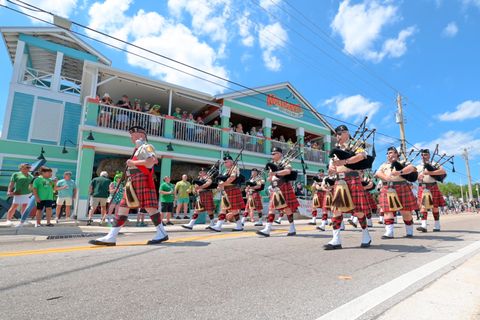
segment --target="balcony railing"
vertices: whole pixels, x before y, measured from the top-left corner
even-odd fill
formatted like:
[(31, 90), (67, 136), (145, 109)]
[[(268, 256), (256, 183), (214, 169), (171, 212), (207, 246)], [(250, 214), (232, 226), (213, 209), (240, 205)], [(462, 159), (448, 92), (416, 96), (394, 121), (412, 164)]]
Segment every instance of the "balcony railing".
[(27, 66), (20, 82), (24, 84), (30, 85), (42, 88), (50, 88), (53, 77), (53, 73), (48, 72), (28, 67)]
[(271, 145), (273, 149), (273, 147), (277, 147), (281, 148), (284, 153), (285, 153), (290, 149), (293, 144), (291, 145), (285, 142), (275, 141), (277, 140), (271, 140)]
[(325, 163), (326, 156), (326, 152), (322, 150), (309, 148), (310, 147), (305, 147), (304, 150), (304, 159), (307, 161), (317, 162), (321, 163)]
[(175, 139), (196, 143), (213, 145), (220, 146), (221, 136), (221, 129), (203, 125), (196, 124), (192, 122), (183, 121), (179, 120), (174, 120), (174, 131), (173, 135)]
[(60, 92), (65, 93), (73, 94), (76, 95), (80, 95), (81, 91), (81, 86), (82, 82), (79, 80), (71, 78), (64, 76), (62, 76), (60, 81)]
[(97, 120), (97, 125), (101, 127), (124, 131), (128, 130), (132, 126), (138, 125), (144, 127), (146, 130), (148, 135), (153, 136), (163, 136), (163, 132), (165, 125), (165, 118), (142, 112), (135, 111), (107, 105), (99, 104), (99, 112)]
[(233, 132), (230, 133), (229, 146), (230, 148), (241, 149), (242, 147), (247, 151), (263, 153), (264, 149), (264, 144), (265, 140), (264, 138)]

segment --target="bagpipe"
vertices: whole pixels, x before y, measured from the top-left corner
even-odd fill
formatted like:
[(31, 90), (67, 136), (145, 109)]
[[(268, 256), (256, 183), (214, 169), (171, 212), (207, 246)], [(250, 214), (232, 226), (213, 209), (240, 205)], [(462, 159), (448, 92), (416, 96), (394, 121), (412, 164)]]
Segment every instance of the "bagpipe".
[(366, 116), (350, 140), (345, 149), (341, 149), (340, 147), (333, 148), (330, 152), (329, 157), (331, 158), (335, 157), (339, 160), (346, 160), (356, 155), (355, 151), (359, 148), (366, 144), (366, 141), (373, 135), (372, 151), (372, 155), (367, 155), (367, 157), (359, 162), (350, 164), (346, 164), (345, 167), (354, 170), (363, 170), (372, 168), (373, 163), (375, 159), (376, 155), (374, 142), (376, 129), (369, 130), (366, 126), (365, 127), (367, 118)]
[[(242, 146), (242, 148), (233, 162), (232, 166), (227, 172), (225, 175), (218, 174), (217, 178), (216, 176), (216, 182), (218, 186), (219, 182), (224, 182), (230, 177), (233, 172), (233, 170), (237, 170), (237, 166), (239, 159), (240, 159), (244, 149)], [(242, 174), (238, 174), (236, 178), (232, 183), (233, 184), (237, 184), (235, 185), (240, 186), (245, 183), (246, 179), (245, 178)]]
[[(290, 148), (282, 159), (278, 165), (272, 162), (268, 162), (262, 172), (268, 170), (272, 172), (277, 172), (285, 169), (285, 167), (289, 165), (294, 159), (301, 155), (301, 151), (298, 147), (298, 141)], [(292, 169), (288, 175), (278, 177), (286, 181), (296, 181), (298, 175), (298, 171)]]
[[(454, 162), (453, 157), (454, 159), (454, 155), (447, 157), (447, 154), (445, 153), (441, 156), (438, 153), (438, 149), (439, 145), (437, 144), (433, 154), (431, 157), (430, 162), (423, 162), (424, 170), (430, 171), (435, 171), (437, 170), (446, 163), (448, 162), (448, 163), (452, 164), (453, 168), (452, 167), (452, 172), (455, 172)], [(431, 175), (432, 178), (439, 182), (443, 182), (448, 174), (444, 173), (446, 174), (436, 175)], [(437, 155), (441, 157), (437, 160), (434, 159)], [(434, 164), (432, 164), (434, 160), (437, 162)]]
[(214, 182), (219, 174), (220, 160), (219, 160), (214, 164), (213, 164), (211, 168), (207, 171), (206, 176), (205, 178), (201, 179), (197, 179), (193, 180), (193, 184), (200, 186), (203, 186), (211, 178), (212, 182), (208, 188), (210, 189), (214, 189), (218, 187), (218, 183)]
[[(418, 178), (418, 173), (416, 170), (410, 173), (400, 175), (401, 177), (410, 182), (415, 182)], [(400, 171), (407, 167), (406, 162), (395, 161), (391, 163), (391, 169), (395, 169), (396, 171)]]

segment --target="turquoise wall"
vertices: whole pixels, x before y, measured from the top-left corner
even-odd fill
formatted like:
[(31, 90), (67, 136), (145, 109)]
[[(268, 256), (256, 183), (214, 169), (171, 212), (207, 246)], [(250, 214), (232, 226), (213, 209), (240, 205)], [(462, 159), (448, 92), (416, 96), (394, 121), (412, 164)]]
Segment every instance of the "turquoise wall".
[(27, 141), (29, 132), (30, 124), (34, 101), (34, 96), (32, 95), (16, 92), (14, 94), (11, 117), (7, 139), (25, 141)]
[(80, 123), (81, 113), (81, 105), (67, 102), (65, 105), (62, 131), (60, 144), (62, 144), (67, 139), (71, 140), (72, 142), (77, 143), (78, 127)]

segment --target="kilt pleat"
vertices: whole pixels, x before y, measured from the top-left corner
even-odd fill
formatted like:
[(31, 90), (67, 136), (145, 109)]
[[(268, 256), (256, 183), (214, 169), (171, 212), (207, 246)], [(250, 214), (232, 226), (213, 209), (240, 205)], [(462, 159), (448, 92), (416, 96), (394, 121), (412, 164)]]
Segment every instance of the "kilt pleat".
[(245, 207), (245, 203), (242, 196), (242, 193), (239, 187), (229, 187), (231, 188), (226, 188), (225, 191), (227, 193), (229, 201), (230, 201), (231, 207), (229, 210), (240, 210), (244, 208)]
[(257, 211), (262, 211), (263, 209), (262, 197), (260, 196), (259, 192), (253, 192), (252, 195), (254, 202), (256, 212)]
[(208, 190), (209, 191), (203, 191), (199, 193), (200, 197), (200, 201), (202, 204), (205, 210), (203, 211), (213, 211), (215, 210), (215, 206), (213, 198), (213, 194), (212, 191)]
[(381, 190), (379, 197), (379, 206), (382, 208), (383, 212), (390, 212), (389, 207), (387, 193), (389, 188), (393, 188), (396, 191), (401, 204), (403, 205), (402, 211), (407, 211), (418, 210), (418, 204), (416, 199), (409, 184), (405, 183), (406, 184), (397, 184), (390, 187), (388, 185), (384, 185)]
[[(366, 193), (361, 183), (361, 179), (359, 176), (353, 177), (350, 176), (343, 179), (347, 184), (350, 192), (353, 203), (355, 208), (352, 210), (348, 211), (348, 213), (354, 213), (361, 212), (366, 213), (370, 212), (370, 209)], [(338, 181), (335, 181), (335, 187), (336, 188)]]
[(418, 188), (418, 206), (421, 207), (421, 202), (424, 188), (429, 189), (432, 195), (434, 208), (435, 207), (442, 207), (446, 206), (446, 202), (437, 184), (429, 186), (423, 186), (421, 183)]
[(370, 192), (366, 191), (366, 194), (370, 210), (376, 210), (377, 208), (377, 204), (375, 200), (373, 195)]
[(322, 208), (323, 206), (323, 205), (326, 193), (325, 191), (317, 191), (316, 193), (319, 200), (319, 203), (322, 204)]
[[(322, 209), (324, 213), (331, 210), (331, 205), (326, 205), (328, 204), (327, 203), (328, 198), (330, 199), (330, 204), (332, 204), (331, 203), (333, 199), (333, 194), (330, 192), (325, 192), (325, 195), (322, 204)], [(328, 197), (326, 196), (329, 194), (330, 194), (330, 197)]]
[(295, 212), (300, 205), (292, 187), (290, 183), (286, 182), (288, 183), (285, 183), (281, 184), (280, 189), (285, 199), (287, 206), (292, 210), (290, 211)]
[[(132, 174), (129, 178), (131, 182), (136, 194), (139, 201), (139, 205), (138, 208), (158, 208), (158, 200), (157, 193), (156, 189), (150, 189), (149, 184), (148, 177), (141, 172), (139, 173)], [(126, 192), (124, 192), (122, 199), (120, 202), (120, 207), (128, 207), (126, 199)]]

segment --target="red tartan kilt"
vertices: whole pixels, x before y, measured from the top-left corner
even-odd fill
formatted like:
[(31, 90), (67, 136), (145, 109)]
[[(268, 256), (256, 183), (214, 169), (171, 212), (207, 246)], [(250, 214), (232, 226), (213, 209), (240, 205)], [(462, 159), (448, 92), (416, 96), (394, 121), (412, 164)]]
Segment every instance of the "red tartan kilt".
[(256, 212), (257, 211), (262, 211), (263, 209), (262, 197), (260, 196), (259, 192), (253, 192), (252, 195), (254, 202)]
[(212, 191), (203, 191), (199, 193), (200, 197), (200, 201), (204, 208), (204, 211), (213, 211), (215, 210), (215, 206), (213, 198), (213, 194)]
[[(317, 191), (317, 193), (316, 193), (319, 200), (319, 203), (322, 204), (322, 208), (323, 206), (323, 205), (325, 198), (326, 192), (324, 191)], [(313, 201), (312, 204), (313, 206)]]
[[(331, 210), (331, 206), (327, 206), (327, 193), (326, 191), (322, 202), (322, 207), (323, 213), (326, 213)], [(333, 199), (333, 195), (330, 191), (330, 204)]]
[(366, 191), (366, 194), (370, 210), (376, 210), (377, 208), (377, 204), (373, 196), (370, 192)]
[[(283, 195), (285, 199), (288, 209), (289, 207), (292, 212), (295, 212), (300, 205), (296, 196), (294, 192), (293, 188), (289, 182), (285, 183), (283, 183), (279, 188)], [(273, 203), (272, 198), (273, 200), (273, 193), (270, 199), (270, 203), (269, 208), (273, 210)]]
[[(390, 187), (395, 189), (397, 193), (399, 200), (403, 207), (400, 211), (407, 211), (418, 210), (418, 206), (417, 201), (413, 193), (410, 185), (406, 184), (402, 184), (398, 185), (394, 185)], [(389, 207), (387, 194), (389, 187), (388, 185), (384, 185), (380, 191), (379, 200), (379, 206), (382, 208), (383, 212), (390, 212)]]
[[(361, 212), (366, 213), (370, 212), (370, 209), (366, 193), (361, 183), (361, 178), (358, 176), (354, 177), (345, 177), (343, 180), (347, 183), (351, 196), (353, 203), (355, 208), (348, 213), (354, 213)], [(335, 188), (336, 186), (338, 182), (335, 182)]]
[(239, 187), (233, 187), (229, 188), (226, 188), (225, 191), (226, 192), (231, 205), (231, 208), (228, 210), (240, 210), (244, 208), (245, 206), (244, 199), (243, 201), (242, 193)]
[[(153, 189), (150, 188), (149, 185), (148, 177), (142, 173), (135, 173), (129, 177), (138, 199), (140, 204), (138, 208), (158, 208), (158, 203), (157, 192), (155, 188)], [(127, 207), (126, 196), (126, 192), (124, 192), (122, 199), (120, 203), (120, 207)]]
[(430, 186), (424, 187), (421, 183), (418, 188), (418, 206), (421, 207), (421, 202), (423, 193), (423, 189), (426, 188), (431, 192), (433, 200), (433, 206), (436, 207), (442, 207), (446, 206), (446, 202), (440, 190), (439, 189), (437, 184)]

